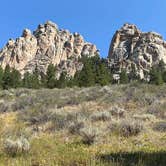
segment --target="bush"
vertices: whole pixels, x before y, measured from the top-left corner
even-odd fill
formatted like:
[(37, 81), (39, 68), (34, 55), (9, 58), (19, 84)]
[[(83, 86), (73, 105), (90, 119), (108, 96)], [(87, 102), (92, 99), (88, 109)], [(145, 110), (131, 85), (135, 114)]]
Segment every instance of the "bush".
[(77, 122), (73, 122), (69, 127), (69, 129), (68, 129), (71, 134), (79, 134), (81, 129), (84, 127), (84, 122), (80, 121), (75, 121)]
[(142, 124), (136, 121), (124, 121), (120, 123), (119, 128), (120, 135), (125, 136), (123, 137), (135, 136), (139, 134), (143, 129), (143, 128)]
[(9, 155), (14, 156), (25, 153), (29, 152), (30, 148), (30, 144), (26, 138), (21, 138), (23, 137), (16, 139), (18, 140), (6, 139), (4, 143), (4, 148), (5, 152)]
[(157, 122), (154, 126), (154, 130), (162, 132), (166, 132), (166, 121), (160, 121), (162, 122)]
[(106, 121), (111, 120), (111, 114), (107, 111), (103, 111), (105, 112), (94, 112), (91, 116), (92, 121)]
[(114, 116), (121, 118), (125, 116), (124, 113), (125, 115), (125, 110), (121, 108), (116, 106), (117, 107), (113, 107), (110, 111), (111, 115)]
[(9, 106), (8, 105), (4, 103), (0, 103), (0, 113), (3, 113), (8, 111), (9, 110)]
[(23, 111), (25, 112), (20, 112), (19, 117), (22, 120), (27, 122), (31, 125), (35, 125), (44, 123), (50, 120), (51, 118), (51, 113), (48, 109), (47, 111), (47, 108), (44, 106), (40, 107), (37, 107), (31, 110)]
[(52, 118), (51, 120), (52, 122), (52, 126), (53, 124), (52, 129), (61, 130), (67, 128), (70, 124), (70, 117), (72, 119), (70, 115), (69, 120), (66, 114), (55, 113)]
[(154, 115), (150, 114), (146, 114), (138, 115), (140, 114), (135, 114), (134, 116), (133, 114), (133, 118), (136, 120), (147, 121), (152, 121), (156, 119), (156, 117)]
[(97, 130), (94, 129), (94, 128), (87, 126), (88, 127), (84, 127), (80, 132), (80, 135), (82, 139), (82, 141), (84, 144), (91, 145), (97, 141), (97, 139), (98, 135)]
[(159, 103), (155, 103), (150, 106), (147, 111), (147, 113), (152, 114), (159, 118), (165, 119), (166, 117), (166, 111), (165, 110), (166, 106), (166, 102), (162, 103), (158, 102)]

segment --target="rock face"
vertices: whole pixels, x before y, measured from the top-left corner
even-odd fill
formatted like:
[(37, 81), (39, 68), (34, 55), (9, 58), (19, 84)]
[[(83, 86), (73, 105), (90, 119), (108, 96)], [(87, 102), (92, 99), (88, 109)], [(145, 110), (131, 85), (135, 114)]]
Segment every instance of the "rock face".
[(66, 71), (68, 75), (73, 76), (78, 69), (79, 71), (82, 67), (82, 64), (77, 60), (84, 56), (93, 56), (99, 53), (95, 45), (85, 42), (83, 38), (80, 34), (76, 33), (72, 34), (66, 30), (59, 30), (56, 24), (48, 20), (44, 25), (39, 25), (36, 31), (32, 32), (27, 29), (24, 30), (22, 36), (16, 40), (10, 39), (4, 48), (0, 52), (0, 64), (4, 69), (7, 64), (9, 64), (11, 68), (14, 68), (18, 70), (23, 74), (26, 72), (31, 72), (37, 67), (38, 70), (46, 74), (47, 67), (51, 63), (57, 66), (59, 72)]
[(145, 73), (149, 72), (150, 68), (155, 65), (162, 61), (166, 64), (166, 43), (163, 39), (162, 36), (154, 32), (150, 32), (144, 33), (139, 30), (135, 25), (131, 24), (124, 24), (124, 25), (121, 29), (116, 32), (112, 40), (110, 48), (108, 57), (110, 60), (111, 64), (116, 70), (117, 73), (121, 71), (122, 68), (124, 68), (129, 72), (131, 71), (133, 66), (137, 72), (137, 73), (143, 80), (145, 77)]

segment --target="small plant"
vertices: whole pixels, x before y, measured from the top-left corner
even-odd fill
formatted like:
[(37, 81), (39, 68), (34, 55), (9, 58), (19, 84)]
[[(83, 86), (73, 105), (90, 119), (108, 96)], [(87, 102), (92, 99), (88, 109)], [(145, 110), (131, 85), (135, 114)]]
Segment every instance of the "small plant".
[(152, 121), (156, 119), (156, 117), (154, 115), (150, 114), (146, 114), (138, 115), (140, 114), (136, 114), (132, 116), (134, 117), (133, 118), (136, 120), (148, 121)]
[(81, 129), (84, 127), (84, 122), (82, 121), (75, 121), (77, 122), (73, 122), (69, 127), (69, 129), (68, 129), (71, 134), (79, 134)]
[(154, 126), (154, 130), (162, 132), (166, 132), (166, 121), (160, 121), (162, 122), (157, 122)]
[(55, 113), (52, 118), (51, 120), (52, 122), (52, 126), (53, 124), (52, 128), (57, 130), (61, 130), (67, 128), (68, 127), (70, 123), (70, 120), (71, 116), (68, 120), (68, 116), (66, 114), (56, 113)]
[(30, 148), (30, 144), (28, 140), (25, 138), (21, 137), (21, 138), (16, 139), (18, 140), (7, 139), (5, 140), (4, 145), (4, 149), (7, 154), (12, 156), (16, 156), (16, 155), (25, 153), (29, 152)]
[(142, 124), (136, 121), (124, 121), (120, 123), (119, 128), (120, 135), (125, 136), (123, 137), (135, 136), (139, 134), (143, 129), (143, 128)]
[(87, 126), (88, 127), (84, 127), (80, 132), (80, 136), (82, 137), (82, 141), (84, 144), (91, 145), (97, 141), (98, 134), (96, 129), (95, 129), (91, 127)]
[(91, 115), (92, 122), (93, 121), (106, 121), (111, 120), (111, 114), (107, 111), (103, 111), (105, 112), (96, 112)]
[(121, 108), (116, 106), (117, 107), (113, 107), (110, 111), (111, 115), (114, 116), (121, 118), (125, 116), (124, 113), (125, 115), (125, 110)]
[(8, 111), (9, 110), (9, 106), (8, 105), (4, 103), (0, 103), (0, 113), (3, 113)]

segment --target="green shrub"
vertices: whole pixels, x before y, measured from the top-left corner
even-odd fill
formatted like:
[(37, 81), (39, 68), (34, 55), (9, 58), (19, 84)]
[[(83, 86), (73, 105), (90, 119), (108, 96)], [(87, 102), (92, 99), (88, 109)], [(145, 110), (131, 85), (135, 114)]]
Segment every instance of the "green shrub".
[(143, 127), (141, 123), (137, 121), (122, 121), (119, 126), (119, 130), (120, 134), (121, 135), (125, 137), (134, 136), (138, 135), (143, 129)]
[(81, 129), (84, 127), (84, 122), (82, 121), (77, 121), (72, 123), (71, 123), (69, 127), (69, 129), (68, 129), (71, 134), (79, 134)]
[(95, 112), (92, 114), (90, 118), (93, 119), (91, 120), (95, 122), (96, 121), (106, 121), (111, 120), (111, 114), (107, 111), (102, 111), (100, 112)]
[(96, 142), (98, 137), (98, 133), (97, 130), (89, 126), (84, 127), (82, 130), (81, 128), (80, 134), (82, 141), (84, 144), (91, 145)]
[(154, 130), (162, 132), (166, 132), (166, 121), (160, 121), (162, 122), (157, 122), (154, 126)]
[(19, 154), (23, 154), (29, 152), (30, 148), (30, 144), (28, 140), (25, 138), (21, 137), (21, 138), (16, 139), (18, 140), (6, 139), (4, 142), (4, 150), (8, 155), (15, 156)]
[(116, 106), (117, 107), (113, 107), (110, 111), (111, 115), (114, 116), (121, 118), (125, 116), (125, 110), (121, 108)]

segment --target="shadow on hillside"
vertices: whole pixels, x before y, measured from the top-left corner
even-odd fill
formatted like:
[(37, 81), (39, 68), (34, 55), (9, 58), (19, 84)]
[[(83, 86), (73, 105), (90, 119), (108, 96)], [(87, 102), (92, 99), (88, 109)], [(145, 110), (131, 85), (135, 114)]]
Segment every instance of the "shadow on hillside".
[(166, 166), (166, 151), (162, 151), (164, 152), (148, 153), (142, 152), (130, 153), (124, 152), (126, 153), (116, 153), (108, 154), (100, 156), (100, 160), (103, 162), (109, 163), (110, 162), (119, 164), (121, 166)]

